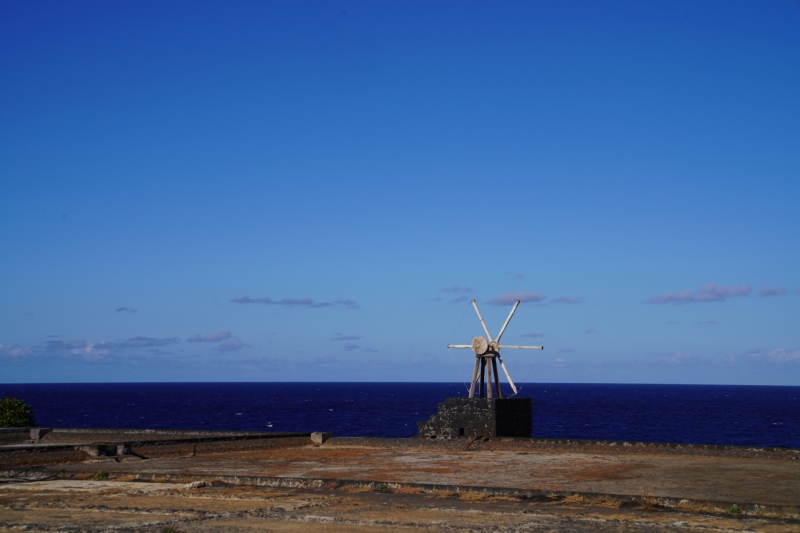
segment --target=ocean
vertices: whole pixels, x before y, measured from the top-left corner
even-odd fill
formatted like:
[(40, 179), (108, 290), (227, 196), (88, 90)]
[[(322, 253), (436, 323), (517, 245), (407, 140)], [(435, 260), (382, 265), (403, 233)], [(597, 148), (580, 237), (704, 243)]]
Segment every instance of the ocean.
[[(0, 398), (10, 396), (22, 399), (31, 407), (41, 427), (190, 429), (280, 431), (328, 431), (339, 436), (388, 437), (409, 437), (417, 435), (416, 422), (428, 419), (446, 397), (467, 397), (466, 386), (460, 383), (97, 383), (89, 384), (0, 384)], [(555, 384), (523, 383), (519, 396), (534, 399), (532, 437), (544, 438), (658, 442), (800, 448), (800, 387), (606, 384)]]

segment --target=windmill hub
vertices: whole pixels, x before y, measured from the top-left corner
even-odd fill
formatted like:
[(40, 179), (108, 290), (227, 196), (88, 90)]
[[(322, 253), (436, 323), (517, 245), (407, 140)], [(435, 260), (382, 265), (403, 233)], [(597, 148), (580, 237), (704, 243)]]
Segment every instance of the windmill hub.
[(484, 337), (480, 336), (476, 336), (472, 341), (471, 346), (477, 357), (478, 356), (483, 355), (488, 351), (489, 346), (488, 341)]

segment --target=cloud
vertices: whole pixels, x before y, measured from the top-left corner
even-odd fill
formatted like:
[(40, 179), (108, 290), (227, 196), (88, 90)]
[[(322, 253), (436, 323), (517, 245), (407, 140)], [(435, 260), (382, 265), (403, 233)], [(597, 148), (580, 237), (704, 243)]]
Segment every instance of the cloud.
[(767, 351), (759, 349), (752, 349), (747, 351), (747, 356), (753, 359), (782, 363), (794, 361), (800, 361), (800, 349), (794, 349), (777, 348)]
[(535, 338), (540, 338), (544, 337), (544, 333), (531, 332), (529, 333), (523, 334), (520, 336), (524, 337)]
[(232, 333), (225, 331), (219, 331), (203, 335), (197, 334), (192, 336), (187, 339), (188, 342), (218, 342), (232, 337)]
[(131, 307), (120, 307), (115, 309), (115, 312), (123, 312), (134, 313), (138, 311), (138, 309)]
[(664, 364), (672, 366), (696, 364), (700, 360), (699, 357), (679, 352), (669, 352), (671, 353), (657, 355), (654, 361), (657, 364)]
[(178, 338), (174, 337), (166, 338), (156, 338), (137, 336), (121, 343), (108, 343), (110, 344), (119, 345), (122, 347), (147, 347), (162, 346), (178, 342)]
[(241, 341), (237, 339), (232, 339), (221, 343), (216, 347), (214, 349), (221, 352), (231, 352), (238, 351), (246, 347), (247, 345)]
[(379, 353), (379, 351), (378, 349), (370, 348), (366, 348), (365, 351), (373, 353)]
[(45, 342), (45, 349), (55, 351), (65, 351), (75, 349), (81, 349), (87, 345), (87, 341), (83, 340), (51, 340)]
[(71, 340), (63, 341), (60, 340), (56, 341), (47, 341), (45, 344), (44, 353), (54, 353), (60, 355), (77, 355), (91, 360), (95, 360), (109, 355), (113, 352), (121, 348), (116, 345), (121, 343), (111, 343), (103, 341), (95, 342), (83, 340)]
[(511, 279), (518, 280), (524, 280), (525, 278), (524, 274), (519, 273), (507, 272), (507, 274)]
[(475, 293), (476, 291), (474, 288), (465, 286), (453, 286), (440, 289), (440, 292), (450, 293), (454, 294), (463, 293), (471, 294), (469, 293)]
[(467, 296), (461, 295), (459, 296), (458, 296), (449, 300), (450, 303), (458, 303), (466, 301), (468, 298)]
[(598, 334), (600, 333), (598, 329), (592, 326), (588, 328), (583, 331), (583, 334), (588, 335)]
[(523, 291), (523, 292), (509, 291), (495, 298), (492, 299), (487, 302), (491, 305), (504, 305), (513, 304), (516, 300), (520, 300), (522, 302), (542, 302), (546, 297), (540, 292)]
[(351, 342), (348, 342), (344, 345), (343, 349), (346, 351), (353, 351), (359, 349), (360, 347), (359, 345)]
[(20, 346), (5, 344), (0, 343), (0, 355), (3, 355), (13, 357), (22, 357), (34, 354), (35, 352), (32, 346)]
[(359, 335), (344, 335), (340, 334), (336, 334), (328, 340), (337, 341), (349, 341), (358, 340), (364, 338), (363, 336)]
[(762, 286), (759, 291), (759, 296), (767, 297), (774, 296), (779, 296), (786, 295), (788, 291), (785, 287), (778, 287)]
[(230, 300), (235, 303), (250, 304), (277, 305), (291, 307), (298, 306), (316, 308), (331, 307), (336, 305), (340, 305), (350, 309), (356, 309), (360, 307), (358, 303), (352, 300), (336, 300), (332, 302), (323, 301), (319, 302), (307, 297), (305, 298), (284, 298), (280, 300), (274, 300), (269, 297), (258, 297), (254, 298), (249, 296), (240, 296)]
[(749, 284), (727, 287), (708, 284), (697, 290), (686, 290), (679, 293), (668, 293), (664, 295), (651, 297), (645, 302), (652, 304), (679, 304), (692, 303), (723, 302), (732, 297), (748, 296), (751, 292), (751, 287)]
[(695, 322), (695, 325), (717, 325), (718, 323), (718, 321), (711, 319), (712, 320), (708, 320)]
[(307, 360), (310, 364), (314, 365), (327, 366), (338, 365), (340, 361), (338, 358), (331, 356), (327, 356), (323, 357), (311, 357)]
[(178, 338), (174, 337), (166, 338), (158, 338), (139, 336), (123, 341), (115, 342), (79, 340), (53, 340), (47, 341), (40, 353), (62, 355), (78, 355), (88, 359), (96, 359), (124, 351), (128, 349), (159, 347), (178, 342)]
[(555, 298), (551, 300), (551, 303), (557, 303), (568, 305), (572, 305), (576, 304), (581, 303), (587, 298), (583, 297), (569, 297), (561, 296)]

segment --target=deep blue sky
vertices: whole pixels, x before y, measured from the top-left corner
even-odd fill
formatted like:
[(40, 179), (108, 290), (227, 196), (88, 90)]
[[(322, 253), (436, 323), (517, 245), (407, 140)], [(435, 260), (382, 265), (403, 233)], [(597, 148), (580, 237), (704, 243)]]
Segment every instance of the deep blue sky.
[(670, 2), (3, 2), (0, 6), (0, 383), (67, 381), (460, 381), (472, 374), (472, 352), (445, 349), (483, 332), (467, 301), (476, 297), (494, 334), (517, 296), (523, 301), (503, 340), (515, 344), (544, 344), (546, 350), (503, 353), (516, 381), (773, 384), (798, 385), (800, 375), (800, 2), (725, 1)]

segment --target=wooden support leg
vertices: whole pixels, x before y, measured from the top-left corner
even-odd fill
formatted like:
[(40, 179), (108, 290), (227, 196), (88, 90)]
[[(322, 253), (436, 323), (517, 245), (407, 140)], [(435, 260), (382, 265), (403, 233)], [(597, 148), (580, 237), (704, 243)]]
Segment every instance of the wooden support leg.
[(497, 393), (497, 398), (502, 398), (501, 386), (499, 381), (497, 364), (496, 357), (493, 357), (491, 363), (492, 361), (492, 366)]
[(493, 396), (492, 368), (494, 364), (494, 357), (492, 357), (486, 362), (488, 363), (487, 374), (488, 394), (487, 398), (492, 398)]
[(481, 362), (480, 365), (480, 382), (479, 397), (484, 399), (485, 395), (485, 374), (486, 360), (484, 357), (480, 357)]
[(473, 374), (471, 384), (469, 391), (469, 399), (474, 397), (475, 388), (479, 370), (480, 362), (480, 358), (476, 356)]

